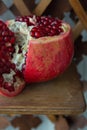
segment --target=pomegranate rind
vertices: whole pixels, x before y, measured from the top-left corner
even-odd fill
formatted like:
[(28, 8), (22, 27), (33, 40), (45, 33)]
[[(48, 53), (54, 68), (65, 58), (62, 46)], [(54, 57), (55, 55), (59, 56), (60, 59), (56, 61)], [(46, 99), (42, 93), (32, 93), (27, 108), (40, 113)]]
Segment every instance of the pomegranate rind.
[(50, 36), (46, 37), (42, 37), (37, 39), (33, 39), (29, 41), (29, 44), (26, 58), (25, 69), (23, 71), (24, 77), (26, 82), (30, 83), (33, 82), (41, 82), (50, 80), (58, 76), (66, 70), (70, 64), (72, 60), (74, 52), (74, 46), (72, 38), (72, 32), (71, 27), (67, 24), (66, 23), (67, 29), (68, 27), (67, 31), (57, 36), (52, 36), (51, 38)]
[(0, 94), (7, 97), (13, 97), (18, 95), (22, 92), (25, 87), (25, 81), (23, 80), (21, 80), (21, 84), (18, 84), (16, 87), (15, 91), (10, 92), (6, 89), (5, 89), (0, 86)]

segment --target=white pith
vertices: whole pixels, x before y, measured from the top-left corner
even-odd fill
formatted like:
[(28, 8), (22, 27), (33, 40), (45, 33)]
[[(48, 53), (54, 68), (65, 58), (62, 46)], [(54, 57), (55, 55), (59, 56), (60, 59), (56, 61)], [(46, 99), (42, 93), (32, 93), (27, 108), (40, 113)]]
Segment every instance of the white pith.
[(9, 74), (7, 73), (5, 73), (1, 76), (3, 76), (5, 82), (13, 83), (13, 77), (15, 74), (15, 72), (11, 69)]
[[(15, 34), (16, 38), (15, 47), (15, 53), (13, 54), (12, 63), (13, 63), (15, 64), (17, 69), (21, 71), (24, 63), (25, 63), (25, 55), (27, 51), (27, 49), (29, 45), (29, 40), (38, 40), (42, 38), (40, 38), (36, 39), (31, 37), (30, 32), (33, 26), (26, 26), (28, 25), (24, 22), (20, 22), (12, 20), (8, 26), (10, 30), (12, 30)], [(9, 82), (12, 83), (13, 81), (13, 77), (15, 74), (16, 73), (12, 70), (11, 69), (9, 74), (3, 74), (3, 77), (5, 82)], [(67, 25), (66, 24), (62, 24), (61, 28), (62, 28), (65, 33), (68, 29)], [(55, 35), (53, 38), (49, 36), (43, 38), (47, 38), (47, 41), (54, 39)], [(19, 44), (21, 47), (22, 52), (20, 53), (18, 53), (19, 49)], [(44, 41), (45, 40), (42, 40), (42, 44)]]
[[(29, 33), (32, 27), (33, 26), (29, 26), (29, 28), (25, 22), (15, 22), (13, 21), (9, 26), (10, 30), (12, 30), (15, 34), (16, 38), (15, 49), (15, 53), (13, 55), (12, 62), (15, 63), (17, 69), (21, 71), (22, 70), (22, 66), (25, 62), (25, 55), (27, 51), (28, 45), (30, 44), (28, 44), (30, 39), (31, 39), (30, 33)], [(19, 46), (21, 46), (22, 53), (18, 53), (19, 49)]]
[(65, 23), (62, 23), (61, 29), (62, 28), (64, 33), (65, 32), (68, 30), (68, 25), (67, 27)]

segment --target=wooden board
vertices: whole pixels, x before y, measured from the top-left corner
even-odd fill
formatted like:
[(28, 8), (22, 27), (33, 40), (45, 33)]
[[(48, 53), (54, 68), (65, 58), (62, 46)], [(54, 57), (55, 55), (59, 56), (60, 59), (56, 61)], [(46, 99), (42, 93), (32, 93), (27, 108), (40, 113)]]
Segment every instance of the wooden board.
[(72, 63), (65, 73), (55, 79), (48, 82), (42, 83), (33, 84), (29, 84), (20, 95), (12, 98), (8, 98), (6, 97), (0, 96), (0, 113), (17, 114), (66, 114), (70, 115), (73, 114), (77, 114), (83, 112), (85, 108), (85, 104), (83, 96), (81, 89), (81, 84), (78, 77), (75, 66)]

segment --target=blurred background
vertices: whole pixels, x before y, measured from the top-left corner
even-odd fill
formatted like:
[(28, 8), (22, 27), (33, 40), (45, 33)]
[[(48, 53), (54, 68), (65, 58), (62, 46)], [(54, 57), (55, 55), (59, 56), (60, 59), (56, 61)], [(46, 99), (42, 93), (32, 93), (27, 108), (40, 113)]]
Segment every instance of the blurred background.
[[(45, 115), (12, 115), (0, 114), (0, 130), (87, 130), (87, 111), (84, 111), (86, 112), (79, 114), (81, 115), (73, 116), (62, 115), (60, 116), (56, 115), (56, 122), (51, 120)], [(85, 28), (86, 27), (84, 27), (79, 34), (75, 39), (75, 52), (74, 61), (75, 61), (78, 73), (80, 76), (80, 80), (82, 84), (82, 88), (85, 99), (86, 105), (87, 103), (87, 32)], [(48, 0), (48, 2), (44, 1), (43, 10), (45, 11), (41, 12), (42, 11), (36, 12), (42, 15), (50, 15), (56, 17), (58, 17), (63, 20), (67, 22), (71, 25), (72, 28), (74, 28), (77, 23), (79, 19), (78, 16), (73, 9), (70, 4), (68, 0), (52, 0), (50, 1)], [(13, 0), (0, 0), (0, 20), (1, 18), (4, 22), (5, 21), (9, 19), (13, 19), (17, 16), (22, 15), (22, 11), (21, 13), (18, 8), (14, 5)], [(24, 0), (24, 1), (26, 5), (29, 10), (28, 14), (33, 14), (35, 10), (34, 10), (37, 5), (39, 4), (40, 0)], [(81, 0), (81, 3), (85, 11), (87, 8), (87, 2), (84, 0), (83, 1), (83, 3)], [(45, 5), (46, 3), (46, 7)]]

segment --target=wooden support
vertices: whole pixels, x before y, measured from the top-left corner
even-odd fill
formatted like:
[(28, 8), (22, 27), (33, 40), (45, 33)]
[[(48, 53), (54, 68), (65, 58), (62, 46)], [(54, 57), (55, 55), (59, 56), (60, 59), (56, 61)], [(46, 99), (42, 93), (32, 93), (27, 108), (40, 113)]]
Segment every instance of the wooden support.
[(43, 13), (47, 7), (51, 2), (53, 0), (41, 0), (34, 10), (33, 13), (39, 16), (43, 14)]
[(22, 15), (30, 15), (31, 13), (25, 4), (23, 0), (14, 0), (14, 3), (17, 8), (21, 14)]
[[(19, 95), (15, 97), (11, 98), (8, 98), (0, 95), (0, 113), (3, 114), (37, 114), (54, 115), (69, 115), (78, 114), (84, 111), (85, 109), (85, 104), (82, 92), (81, 84), (79, 80), (78, 74), (77, 74), (75, 65), (76, 64), (72, 63), (69, 68), (65, 71), (65, 73), (58, 77), (54, 79), (47, 82), (39, 83), (35, 83), (27, 85), (23, 92)], [(51, 118), (48, 119), (54, 120), (56, 119), (51, 117)]]
[(81, 4), (79, 0), (69, 0), (70, 3), (75, 12), (81, 21), (84, 27), (87, 29), (87, 15)]
[(8, 9), (5, 4), (1, 1), (0, 2), (0, 15), (1, 15)]
[(47, 115), (47, 117), (48, 117), (50, 121), (55, 122), (57, 121), (55, 120), (57, 120), (55, 115)]
[(73, 36), (74, 42), (76, 39), (80, 34), (85, 27), (84, 26), (80, 20), (79, 20), (75, 26), (72, 30), (73, 34)]

